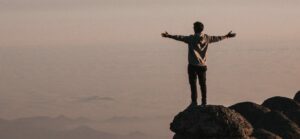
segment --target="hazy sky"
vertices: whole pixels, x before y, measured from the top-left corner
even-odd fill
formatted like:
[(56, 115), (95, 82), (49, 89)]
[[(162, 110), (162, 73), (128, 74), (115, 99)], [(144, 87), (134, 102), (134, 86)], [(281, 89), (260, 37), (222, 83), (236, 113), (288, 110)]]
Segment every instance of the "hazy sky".
[(155, 0), (150, 1), (140, 0), (124, 0), (120, 1), (108, 0), (87, 0), (83, 2), (79, 0), (0, 0), (1, 31), (1, 44), (7, 46), (52, 46), (97, 45), (101, 45), (132, 44), (130, 43), (140, 44), (160, 42), (158, 34), (163, 30), (169, 30), (177, 33), (188, 33), (192, 32), (191, 23), (199, 19), (205, 24), (207, 32), (218, 34), (231, 29), (237, 31), (240, 35), (239, 40), (251, 40), (251, 41), (280, 39), (297, 41), (296, 35), (299, 34), (299, 10), (300, 2), (291, 0), (287, 1), (278, 0), (258, 1), (238, 1), (238, 0), (222, 2), (214, 0), (206, 1), (193, 0), (188, 2), (169, 0), (165, 1)]
[[(300, 67), (299, 63), (300, 39), (300, 1), (294, 0), (253, 0), (249, 1), (231, 0), (224, 1), (208, 0), (193, 0), (189, 1), (171, 0), (118, 0), (0, 0), (0, 117), (7, 118), (41, 115), (48, 115), (53, 116), (61, 114), (73, 117), (83, 116), (95, 119), (107, 119), (115, 116), (151, 118), (156, 117), (166, 117), (163, 121), (148, 127), (147, 131), (158, 130), (165, 128), (162, 132), (168, 132), (168, 124), (172, 120), (172, 116), (184, 108), (190, 102), (190, 95), (186, 71), (187, 59), (187, 49), (185, 44), (161, 38), (160, 33), (166, 31), (172, 34), (192, 34), (192, 23), (199, 20), (204, 23), (206, 33), (212, 35), (223, 35), (232, 30), (237, 33), (237, 38), (210, 45), (208, 56), (208, 103), (215, 104), (230, 105), (240, 101), (252, 101), (260, 103), (266, 98), (277, 95), (292, 97), (296, 91), (300, 89)], [(118, 129), (118, 126), (107, 126), (102, 128)], [(141, 129), (142, 123), (135, 128)]]

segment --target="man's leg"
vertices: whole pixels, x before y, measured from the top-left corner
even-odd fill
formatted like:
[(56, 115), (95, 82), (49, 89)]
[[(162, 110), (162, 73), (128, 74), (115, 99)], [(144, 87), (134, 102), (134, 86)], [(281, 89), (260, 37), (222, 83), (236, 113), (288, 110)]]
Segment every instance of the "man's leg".
[(198, 104), (197, 103), (197, 85), (196, 87), (197, 76), (195, 67), (191, 66), (193, 65), (188, 65), (188, 69), (189, 81), (191, 92), (191, 97), (192, 103)]
[(202, 105), (206, 105), (207, 103), (207, 98), (206, 93), (207, 95), (206, 79), (206, 75), (207, 67), (205, 66), (201, 67), (199, 67), (198, 74), (199, 82), (201, 90), (202, 100)]

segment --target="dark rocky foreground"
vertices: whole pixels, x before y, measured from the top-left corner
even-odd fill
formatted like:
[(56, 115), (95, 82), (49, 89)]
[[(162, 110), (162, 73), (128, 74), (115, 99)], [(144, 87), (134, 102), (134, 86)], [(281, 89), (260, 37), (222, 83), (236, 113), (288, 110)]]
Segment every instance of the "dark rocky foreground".
[(278, 96), (267, 99), (261, 105), (251, 102), (243, 102), (235, 104), (229, 107), (228, 108), (220, 105), (209, 105), (205, 107), (197, 106), (187, 108), (175, 116), (174, 119), (170, 125), (170, 129), (175, 133), (173, 139), (300, 139), (300, 103), (299, 99), (300, 95), (300, 90), (293, 99)]

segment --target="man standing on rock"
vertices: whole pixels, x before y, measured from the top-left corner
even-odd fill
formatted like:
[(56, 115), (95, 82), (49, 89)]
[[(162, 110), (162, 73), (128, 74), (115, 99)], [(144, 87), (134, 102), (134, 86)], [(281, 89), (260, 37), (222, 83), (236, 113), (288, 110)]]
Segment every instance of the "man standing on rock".
[(221, 36), (210, 36), (206, 34), (202, 33), (204, 26), (202, 23), (198, 21), (194, 23), (194, 30), (195, 34), (193, 35), (188, 36), (176, 35), (171, 35), (167, 33), (169, 32), (161, 33), (162, 37), (170, 38), (187, 43), (188, 45), (188, 68), (189, 82), (191, 90), (191, 97), (192, 101), (191, 106), (196, 106), (197, 104), (197, 88), (196, 84), (197, 80), (197, 75), (199, 79), (200, 88), (201, 86), (202, 104), (200, 105), (204, 106), (207, 104), (206, 97), (207, 90), (206, 87), (206, 73), (207, 67), (206, 65), (208, 44), (211, 43), (220, 41), (224, 39), (229, 38), (235, 37), (236, 34), (231, 32), (231, 30), (227, 35)]

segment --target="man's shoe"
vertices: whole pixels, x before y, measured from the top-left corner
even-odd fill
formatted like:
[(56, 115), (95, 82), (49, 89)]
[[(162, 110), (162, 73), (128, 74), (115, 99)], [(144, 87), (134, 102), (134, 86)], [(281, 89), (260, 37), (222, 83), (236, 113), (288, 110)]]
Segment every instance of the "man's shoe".
[(198, 105), (197, 102), (191, 102), (191, 104), (186, 108), (192, 108), (197, 106)]
[(206, 103), (203, 103), (199, 106), (201, 107), (205, 107), (206, 105)]
[(197, 106), (198, 105), (197, 102), (191, 102), (192, 107), (193, 106)]

